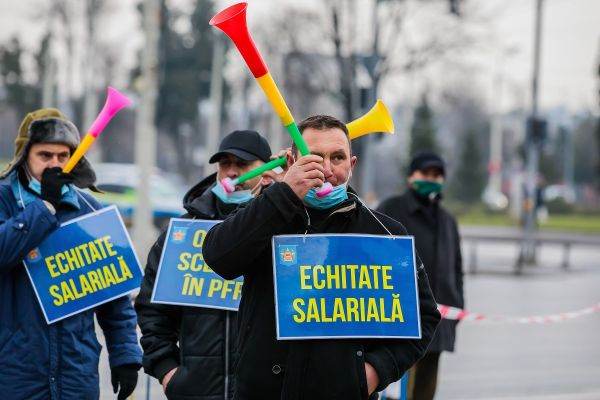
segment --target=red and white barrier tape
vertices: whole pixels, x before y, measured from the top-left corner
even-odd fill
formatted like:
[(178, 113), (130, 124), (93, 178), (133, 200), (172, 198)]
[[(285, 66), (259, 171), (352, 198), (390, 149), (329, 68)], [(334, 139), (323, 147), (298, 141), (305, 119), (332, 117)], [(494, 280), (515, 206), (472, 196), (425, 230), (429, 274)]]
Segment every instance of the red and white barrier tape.
[(517, 317), (496, 315), (486, 315), (478, 313), (473, 313), (459, 308), (438, 304), (438, 309), (442, 318), (452, 320), (471, 321), (495, 323), (537, 324), (542, 324), (562, 322), (580, 317), (586, 315), (600, 312), (600, 303), (579, 310), (554, 314), (538, 316)]

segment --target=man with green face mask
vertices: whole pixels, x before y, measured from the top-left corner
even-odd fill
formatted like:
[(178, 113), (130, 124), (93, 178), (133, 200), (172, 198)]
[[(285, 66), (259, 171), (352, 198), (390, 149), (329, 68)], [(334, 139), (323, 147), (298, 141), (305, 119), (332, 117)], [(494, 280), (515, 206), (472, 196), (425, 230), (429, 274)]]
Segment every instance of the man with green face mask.
[[(402, 223), (410, 234), (414, 235), (416, 250), (423, 260), (434, 296), (438, 303), (460, 308), (464, 308), (462, 262), (459, 235), (455, 219), (440, 205), (445, 177), (445, 162), (434, 152), (421, 152), (414, 157), (409, 165), (408, 178), (408, 190), (402, 195), (386, 199), (377, 210)], [(435, 395), (439, 357), (442, 351), (454, 351), (456, 321), (442, 320), (424, 358), (420, 360), (410, 372), (408, 398), (414, 400), (433, 399)]]

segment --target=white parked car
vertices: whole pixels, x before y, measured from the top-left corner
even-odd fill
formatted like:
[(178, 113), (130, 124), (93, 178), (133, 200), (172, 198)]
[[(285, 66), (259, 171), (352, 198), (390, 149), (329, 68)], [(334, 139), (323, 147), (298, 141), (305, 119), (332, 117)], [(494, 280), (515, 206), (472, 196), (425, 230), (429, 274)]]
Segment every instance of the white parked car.
[[(96, 193), (92, 194), (104, 205), (117, 205), (126, 223), (130, 223), (137, 201), (137, 188), (139, 184), (139, 169), (135, 164), (113, 163), (99, 163), (93, 165), (97, 176), (96, 186), (105, 193)], [(185, 211), (182, 205), (183, 197), (185, 193), (185, 186), (182, 180), (178, 175), (165, 173), (157, 168), (151, 176), (150, 186), (151, 190), (150, 200), (152, 205), (153, 215), (155, 225), (160, 228), (166, 226), (170, 218), (182, 215)]]

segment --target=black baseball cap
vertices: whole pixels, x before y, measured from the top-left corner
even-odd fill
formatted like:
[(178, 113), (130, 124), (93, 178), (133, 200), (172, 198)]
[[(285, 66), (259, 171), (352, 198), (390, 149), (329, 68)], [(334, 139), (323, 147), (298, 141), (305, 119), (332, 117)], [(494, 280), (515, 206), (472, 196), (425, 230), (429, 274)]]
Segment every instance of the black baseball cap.
[(236, 130), (225, 137), (221, 142), (219, 146), (218, 152), (211, 156), (209, 163), (214, 163), (219, 161), (224, 155), (231, 154), (245, 161), (250, 161), (261, 160), (265, 162), (269, 162), (272, 153), (269, 145), (265, 138), (261, 136), (258, 132), (251, 130)]
[(443, 160), (440, 156), (433, 152), (429, 151), (423, 151), (416, 154), (411, 161), (409, 167), (408, 175), (412, 175), (412, 173), (418, 170), (423, 171), (429, 168), (437, 168), (441, 171), (442, 175), (445, 175), (445, 164)]

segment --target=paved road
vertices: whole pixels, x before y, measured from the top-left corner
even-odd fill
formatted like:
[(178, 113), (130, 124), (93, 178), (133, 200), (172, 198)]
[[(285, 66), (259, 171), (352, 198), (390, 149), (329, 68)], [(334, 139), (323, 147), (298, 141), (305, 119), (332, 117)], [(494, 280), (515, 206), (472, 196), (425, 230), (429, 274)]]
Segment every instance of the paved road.
[[(438, 399), (461, 400), (479, 399), (488, 400), (600, 400), (600, 313), (563, 323), (548, 325), (496, 325), (477, 323), (464, 323), (459, 329), (456, 353), (442, 355)], [(481, 244), (479, 250), (479, 274), (466, 277), (465, 284), (468, 308), (473, 311), (487, 314), (523, 316), (547, 314), (575, 310), (600, 302), (600, 248), (574, 248), (571, 255), (572, 269), (565, 273), (559, 268), (562, 254), (560, 247), (543, 246), (539, 254), (540, 267), (526, 269), (522, 277), (511, 274), (516, 250), (514, 246), (502, 244)], [(113, 399), (109, 381), (110, 375), (104, 354), (101, 368), (102, 399)], [(146, 377), (142, 376), (135, 396), (137, 400), (146, 398)], [(158, 385), (152, 378), (151, 399), (165, 399)]]
[[(600, 313), (559, 324), (537, 325), (498, 325), (467, 323), (460, 327), (456, 353), (443, 355), (439, 399), (462, 399), (513, 400), (522, 399), (575, 400), (600, 399)], [(467, 277), (466, 288), (468, 308), (474, 311), (489, 314), (524, 316), (544, 314), (575, 310), (600, 302), (600, 249), (589, 248), (572, 251), (572, 271), (562, 272), (559, 268), (561, 253), (560, 248), (547, 246), (542, 248), (539, 262), (546, 267), (528, 268), (523, 277), (510, 274), (515, 249), (508, 245), (482, 245), (480, 251), (480, 270), (489, 272)]]
[[(510, 226), (476, 226), (474, 225), (468, 226), (460, 225), (460, 233), (464, 235), (475, 236), (487, 236), (510, 237), (517, 237), (525, 235), (521, 228)], [(535, 236), (540, 239), (561, 239), (567, 237), (574, 240), (579, 239), (588, 242), (596, 242), (600, 243), (600, 234), (596, 233), (576, 233), (567, 231), (549, 230), (540, 230), (535, 233)]]

